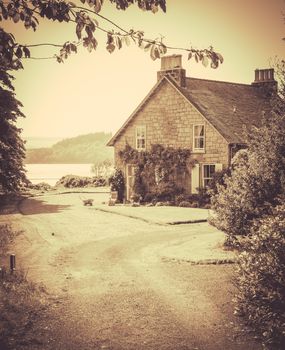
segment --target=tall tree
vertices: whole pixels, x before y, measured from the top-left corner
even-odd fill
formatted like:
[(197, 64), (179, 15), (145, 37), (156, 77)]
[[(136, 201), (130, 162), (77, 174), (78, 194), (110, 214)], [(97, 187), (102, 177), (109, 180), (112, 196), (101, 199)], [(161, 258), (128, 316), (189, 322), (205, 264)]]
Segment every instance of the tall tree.
[[(17, 118), (24, 116), (20, 109), (22, 105), (15, 97), (14, 90), (12, 83), (13, 77), (9, 72), (9, 71), (18, 69), (18, 63), (16, 62), (5, 60), (3, 56), (0, 56), (0, 191), (17, 191), (24, 180), (25, 182), (25, 171), (23, 165), (23, 161), (25, 153), (24, 143), (20, 136), (21, 131), (16, 125)], [(13, 37), (0, 29), (0, 42), (6, 42), (13, 43)]]

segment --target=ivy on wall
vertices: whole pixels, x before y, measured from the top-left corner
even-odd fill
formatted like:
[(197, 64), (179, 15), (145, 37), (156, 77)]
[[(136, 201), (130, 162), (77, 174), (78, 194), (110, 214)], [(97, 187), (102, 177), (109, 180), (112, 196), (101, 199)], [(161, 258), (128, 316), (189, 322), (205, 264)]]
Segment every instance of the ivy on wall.
[(119, 152), (119, 156), (124, 164), (133, 164), (135, 168), (134, 190), (135, 196), (145, 199), (146, 195), (154, 191), (159, 195), (160, 191), (171, 197), (171, 192), (175, 193), (180, 192), (175, 181), (179, 175), (187, 173), (187, 166), (192, 164), (190, 160), (189, 160), (191, 152), (187, 149), (169, 147), (165, 147), (159, 144), (152, 145), (150, 151), (138, 151), (132, 148), (130, 145), (126, 144), (125, 149)]

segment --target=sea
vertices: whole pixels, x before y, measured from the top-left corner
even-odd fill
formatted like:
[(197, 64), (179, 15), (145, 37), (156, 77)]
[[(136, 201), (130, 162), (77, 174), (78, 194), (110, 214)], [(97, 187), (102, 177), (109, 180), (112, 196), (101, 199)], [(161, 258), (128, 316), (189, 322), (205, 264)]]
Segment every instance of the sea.
[(27, 171), (27, 177), (33, 184), (37, 184), (42, 182), (46, 182), (52, 186), (54, 186), (58, 180), (62, 177), (66, 175), (91, 176), (95, 175), (91, 172), (92, 164), (26, 164), (25, 167)]

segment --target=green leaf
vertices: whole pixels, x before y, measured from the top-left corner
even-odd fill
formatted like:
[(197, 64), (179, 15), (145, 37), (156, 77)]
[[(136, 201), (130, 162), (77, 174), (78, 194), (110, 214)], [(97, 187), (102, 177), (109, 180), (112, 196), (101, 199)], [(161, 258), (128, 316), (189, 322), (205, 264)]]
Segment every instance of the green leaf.
[(147, 43), (144, 48), (144, 51), (147, 51), (145, 52), (149, 51), (150, 47), (151, 49), (152, 43)]
[(106, 48), (110, 54), (115, 50), (115, 45), (112, 43), (111, 43), (107, 45)]
[(159, 44), (159, 49), (160, 53), (164, 55), (165, 54), (167, 53), (167, 47), (162, 43)]
[(108, 33), (107, 36), (107, 44), (110, 44), (114, 42), (114, 38), (112, 34), (110, 33)]
[(151, 9), (151, 11), (155, 14), (157, 11), (158, 13), (158, 6), (154, 4), (152, 4)]
[(75, 44), (71, 43), (70, 46), (71, 51), (76, 53), (77, 51), (77, 46)]
[(128, 36), (125, 36), (123, 37), (126, 44), (128, 47), (130, 44), (130, 40)]
[(15, 53), (15, 55), (19, 58), (21, 58), (23, 53), (21, 48), (19, 45)]
[(95, 0), (94, 12), (95, 11), (97, 13), (101, 11), (102, 3), (104, 1), (100, 0)]
[(116, 44), (119, 50), (120, 49), (122, 48), (122, 41), (120, 37), (116, 36)]
[(81, 39), (82, 34), (81, 33), (83, 29), (84, 25), (82, 22), (78, 22), (76, 26), (76, 32), (78, 39)]
[(202, 60), (202, 65), (203, 63), (204, 67), (207, 67), (209, 63), (209, 61), (207, 57), (208, 56), (204, 56)]
[(212, 61), (211, 66), (211, 68), (215, 69), (218, 68), (219, 64), (219, 61)]
[(91, 38), (93, 37), (92, 31), (89, 25), (86, 25), (85, 27), (85, 31), (90, 39)]
[(24, 45), (23, 49), (23, 53), (24, 51), (25, 58), (30, 58), (30, 50), (26, 47)]
[(16, 15), (13, 16), (13, 20), (15, 24), (16, 23), (20, 20), (20, 15), (18, 12), (14, 14)]
[(160, 58), (160, 54), (158, 49), (156, 45), (154, 43), (151, 48), (150, 55), (150, 56), (152, 60), (156, 60), (156, 59)]
[(98, 43), (95, 37), (94, 36), (91, 40), (94, 50), (96, 50)]
[(224, 62), (223, 56), (219, 53), (216, 53), (217, 56), (221, 64), (222, 63)]

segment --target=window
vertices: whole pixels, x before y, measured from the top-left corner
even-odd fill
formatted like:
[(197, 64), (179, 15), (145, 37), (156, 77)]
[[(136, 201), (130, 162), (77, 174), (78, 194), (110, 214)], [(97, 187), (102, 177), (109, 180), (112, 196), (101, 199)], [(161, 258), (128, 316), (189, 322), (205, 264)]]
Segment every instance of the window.
[(139, 150), (145, 150), (146, 148), (146, 126), (137, 126), (136, 129), (136, 149)]
[(203, 187), (206, 187), (212, 178), (216, 170), (215, 164), (204, 164), (202, 170), (202, 183)]
[(194, 125), (193, 128), (193, 149), (194, 151), (203, 152), (205, 149), (205, 125), (201, 124), (197, 125)]

